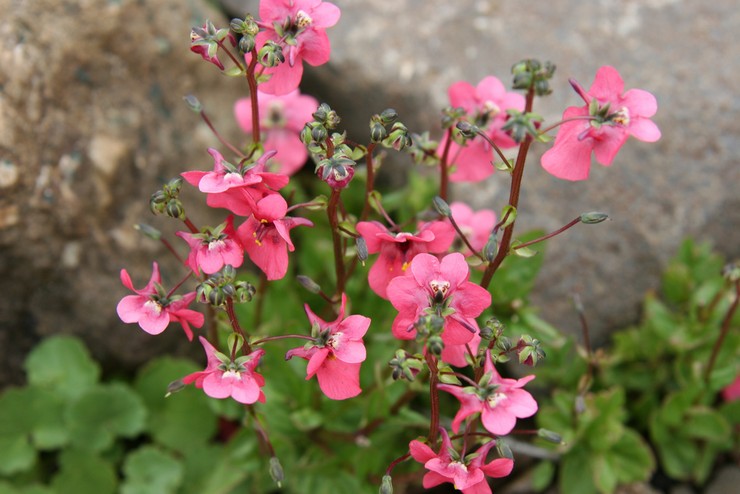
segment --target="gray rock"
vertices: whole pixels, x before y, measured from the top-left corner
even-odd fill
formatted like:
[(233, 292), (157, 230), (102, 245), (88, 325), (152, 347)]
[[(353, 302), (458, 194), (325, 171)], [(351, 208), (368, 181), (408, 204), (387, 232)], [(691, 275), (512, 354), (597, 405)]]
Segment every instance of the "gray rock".
[[(557, 121), (566, 106), (583, 104), (566, 81), (572, 76), (588, 88), (599, 66), (614, 65), (624, 77), (626, 88), (642, 88), (655, 93), (660, 106), (655, 120), (664, 134), (656, 145), (629, 140), (609, 170), (594, 163), (589, 181), (571, 184), (551, 177), (539, 167), (539, 157), (547, 145), (536, 145), (526, 167), (518, 232), (533, 229), (555, 230), (583, 212), (598, 210), (609, 213), (613, 221), (595, 226), (581, 226), (548, 243), (547, 258), (534, 298), (544, 317), (567, 331), (580, 332), (570, 295), (577, 291), (584, 302), (595, 341), (604, 343), (607, 331), (636, 321), (644, 292), (657, 288), (660, 272), (685, 236), (711, 241), (729, 258), (740, 256), (740, 169), (737, 165), (740, 125), (736, 78), (740, 71), (740, 47), (731, 41), (740, 26), (740, 14), (734, 1), (692, 2), (684, 0), (608, 1), (552, 0), (546, 3), (509, 0), (396, 0), (392, 1), (334, 0), (343, 11), (339, 23), (328, 31), (333, 47), (330, 65), (307, 71), (304, 89), (316, 94), (340, 112), (352, 136), (366, 136), (368, 115), (393, 106), (412, 131), (439, 127), (439, 110), (447, 105), (446, 88), (458, 79), (475, 83), (491, 73), (507, 83), (512, 63), (530, 57), (553, 61), (558, 66), (553, 85), (556, 93), (535, 103), (535, 110), (551, 122)], [(457, 197), (468, 198), (477, 206), (501, 210), (508, 199), (508, 178), (501, 173), (483, 184), (456, 187)], [(249, 11), (257, 15), (256, 0), (223, 0), (234, 15)]]
[(147, 210), (148, 197), (164, 181), (187, 169), (210, 167), (213, 162), (204, 149), (219, 144), (181, 100), (184, 95), (194, 92), (211, 112), (217, 127), (235, 129), (230, 104), (247, 89), (224, 79), (218, 70), (188, 51), (190, 26), (218, 16), (205, 2), (170, 0), (155, 3), (126, 0), (116, 1), (0, 0), (4, 18), (0, 29), (0, 261), (0, 384), (20, 381), (23, 355), (42, 337), (58, 333), (82, 334), (106, 368), (127, 369), (171, 348), (200, 352), (199, 345), (187, 345), (176, 327), (161, 338), (152, 338), (134, 326), (121, 324), (115, 312), (116, 302), (128, 292), (119, 282), (119, 270), (126, 266), (139, 288), (149, 279), (152, 258), (161, 259), (164, 278), (171, 283), (186, 272), (156, 244), (131, 228), (137, 222), (149, 222), (165, 229), (179, 228), (174, 222), (152, 217)]

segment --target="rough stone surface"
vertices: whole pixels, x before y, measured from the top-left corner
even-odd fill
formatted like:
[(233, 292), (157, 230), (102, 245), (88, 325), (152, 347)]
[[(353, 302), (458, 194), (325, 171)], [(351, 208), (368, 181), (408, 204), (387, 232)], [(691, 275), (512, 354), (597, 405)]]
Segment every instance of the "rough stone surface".
[(147, 208), (148, 196), (168, 179), (183, 170), (212, 166), (205, 149), (218, 143), (182, 101), (184, 94), (195, 93), (207, 107), (219, 109), (212, 117), (217, 126), (235, 129), (229, 105), (247, 89), (224, 79), (217, 69), (189, 52), (189, 26), (217, 16), (204, 2), (172, 0), (159, 2), (80, 0), (40, 0), (36, 1), (0, 0), (4, 18), (0, 26), (0, 249), (0, 380), (0, 384), (21, 381), (21, 360), (34, 343), (50, 334), (71, 333), (83, 336), (107, 369), (126, 370), (172, 348), (200, 353), (196, 345), (187, 345), (178, 327), (157, 339), (117, 320), (115, 304), (127, 291), (119, 282), (119, 270), (126, 266), (138, 288), (148, 281), (153, 257), (162, 260), (164, 280), (171, 283), (185, 272), (154, 241), (145, 239), (131, 227), (142, 220), (166, 228), (175, 228), (174, 222), (152, 217)]
[[(539, 167), (539, 156), (548, 147), (537, 144), (525, 170), (525, 190), (521, 198), (519, 231), (536, 228), (553, 231), (581, 213), (596, 210), (610, 213), (611, 223), (578, 227), (548, 244), (547, 261), (534, 297), (546, 318), (566, 330), (580, 331), (570, 294), (580, 293), (596, 341), (604, 343), (607, 331), (636, 321), (644, 292), (657, 288), (660, 271), (685, 236), (711, 241), (729, 258), (740, 256), (740, 169), (737, 165), (740, 103), (735, 81), (740, 71), (740, 45), (731, 41), (740, 26), (740, 14), (734, 1), (692, 2), (687, 0), (609, 1), (550, 0), (546, 4), (513, 0), (396, 0), (392, 1), (334, 0), (343, 12), (339, 23), (328, 31), (333, 47), (330, 65), (307, 71), (305, 87), (338, 109), (352, 135), (366, 135), (369, 114), (394, 106), (412, 131), (438, 127), (439, 110), (447, 105), (446, 88), (455, 81), (466, 80), (474, 84), (490, 73), (508, 82), (510, 65), (527, 57), (553, 61), (557, 66), (553, 96), (536, 102), (535, 111), (554, 123), (565, 107), (582, 103), (566, 82), (572, 76), (588, 87), (601, 64), (618, 67), (628, 88), (643, 88), (655, 93), (660, 106), (655, 120), (664, 134), (656, 145), (629, 140), (610, 169), (594, 164), (589, 182), (569, 183), (550, 177)], [(500, 211), (508, 197), (508, 179), (502, 174), (482, 184), (456, 188), (457, 196)], [(258, 12), (255, 0), (223, 0), (233, 13)]]

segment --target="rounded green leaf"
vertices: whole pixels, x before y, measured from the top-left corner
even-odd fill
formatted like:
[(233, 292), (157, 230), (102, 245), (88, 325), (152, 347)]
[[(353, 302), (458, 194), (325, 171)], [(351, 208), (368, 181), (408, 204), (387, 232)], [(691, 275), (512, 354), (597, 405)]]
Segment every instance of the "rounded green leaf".
[(121, 494), (166, 494), (175, 492), (182, 480), (184, 473), (183, 464), (170, 455), (152, 446), (145, 446), (129, 454), (123, 465), (125, 480), (121, 490)]
[(72, 444), (82, 449), (90, 451), (102, 451), (110, 447), (117, 436), (132, 437), (140, 433), (144, 429), (147, 413), (142, 400), (127, 385), (117, 383), (105, 387), (101, 386), (88, 391), (69, 407), (66, 416), (69, 425)]
[(92, 453), (72, 449), (63, 451), (60, 455), (59, 460), (61, 466), (60, 470), (51, 481), (52, 488), (59, 493), (90, 494), (112, 494), (116, 493), (117, 480), (113, 465)]
[(32, 468), (36, 461), (37, 455), (36, 451), (29, 443), (26, 437), (21, 434), (16, 435), (0, 435), (0, 474), (5, 475), (9, 475), (21, 472), (27, 471)]
[(100, 375), (100, 369), (97, 363), (92, 360), (87, 349), (80, 340), (70, 336), (53, 336), (43, 341), (31, 351), (24, 364), (29, 384), (52, 390), (57, 394), (65, 398), (73, 399), (78, 397), (97, 383)]

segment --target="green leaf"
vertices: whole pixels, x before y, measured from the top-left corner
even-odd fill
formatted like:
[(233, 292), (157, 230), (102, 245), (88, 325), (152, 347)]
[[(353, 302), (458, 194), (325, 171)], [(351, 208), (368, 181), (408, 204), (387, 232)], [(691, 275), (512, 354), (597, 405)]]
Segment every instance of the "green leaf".
[(684, 424), (681, 427), (685, 432), (687, 436), (692, 438), (710, 441), (716, 443), (725, 443), (731, 440), (731, 426), (719, 412), (706, 407), (700, 407), (696, 406), (688, 410)]
[(537, 492), (543, 491), (552, 484), (555, 476), (556, 470), (555, 464), (550, 461), (540, 461), (530, 472), (531, 476), (530, 480), (533, 488)]
[(53, 336), (43, 341), (30, 352), (24, 364), (29, 384), (52, 390), (57, 394), (68, 399), (73, 399), (78, 397), (97, 383), (100, 375), (100, 369), (97, 363), (93, 361), (83, 343), (74, 337), (66, 336)]
[(208, 398), (202, 391), (190, 386), (166, 398), (165, 397), (166, 384), (201, 369), (190, 361), (166, 357), (154, 360), (145, 367), (141, 369), (134, 384), (135, 390), (141, 395), (149, 410), (148, 429), (156, 442), (178, 451), (182, 452), (201, 447), (216, 434), (218, 418), (209, 404), (216, 401)]
[(622, 436), (609, 452), (610, 462), (615, 470), (620, 483), (630, 483), (648, 480), (655, 467), (655, 460), (649, 446), (640, 434), (633, 429), (625, 428)]
[(293, 424), (297, 430), (305, 432), (318, 428), (323, 424), (323, 415), (318, 411), (308, 408), (302, 408), (292, 413), (290, 417)]
[(30, 470), (36, 462), (37, 456), (36, 450), (30, 445), (26, 437), (21, 434), (16, 435), (0, 435), (0, 474), (9, 475)]
[(90, 452), (70, 449), (62, 452), (59, 457), (60, 470), (51, 481), (52, 488), (59, 493), (92, 494), (115, 494), (117, 485), (117, 478), (113, 466), (105, 460)]
[(593, 466), (592, 471), (594, 481), (599, 492), (606, 494), (613, 493), (618, 483), (618, 473), (611, 461), (609, 456), (606, 452), (603, 454), (599, 454), (592, 457), (591, 462)]
[(559, 482), (559, 491), (563, 493), (574, 494), (592, 494), (598, 490), (593, 479), (594, 470), (592, 462), (593, 457), (588, 450), (581, 448), (574, 447), (570, 452), (562, 457), (561, 464)]
[(125, 480), (121, 490), (121, 494), (164, 494), (173, 493), (181, 483), (184, 473), (183, 464), (170, 455), (152, 446), (143, 446), (127, 456), (123, 466)]
[(146, 410), (142, 401), (129, 387), (120, 383), (104, 386), (100, 386), (87, 392), (71, 405), (66, 414), (69, 425), (72, 444), (84, 450), (97, 452), (102, 451), (110, 447), (117, 436), (133, 437), (143, 431), (146, 419)]

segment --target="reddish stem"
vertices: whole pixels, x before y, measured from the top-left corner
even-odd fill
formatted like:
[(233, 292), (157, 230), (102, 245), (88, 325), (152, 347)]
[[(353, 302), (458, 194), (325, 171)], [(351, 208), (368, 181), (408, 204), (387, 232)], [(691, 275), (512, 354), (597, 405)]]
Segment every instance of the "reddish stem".
[(241, 159), (245, 158), (245, 155), (241, 151), (226, 140), (225, 140), (215, 128), (207, 115), (205, 111), (201, 110), (200, 115), (203, 120), (217, 139), (237, 156)]
[(711, 373), (715, 364), (723, 343), (730, 330), (732, 319), (740, 301), (740, 279), (735, 282), (735, 291), (734, 298), (723, 319), (720, 334), (713, 347), (709, 362), (705, 371), (704, 377), (705, 383), (709, 384)]
[(339, 233), (339, 220), (337, 211), (340, 197), (340, 189), (333, 189), (328, 204), (327, 211), (330, 227), (332, 233), (333, 249), (335, 266), (336, 280), (336, 293), (338, 295), (344, 292), (345, 278), (345, 270), (341, 237)]
[(523, 243), (512, 248), (515, 250), (530, 246), (546, 240), (551, 238), (569, 229), (582, 221), (580, 216), (570, 222), (559, 229), (539, 238)]
[(367, 178), (365, 194), (365, 200), (362, 212), (361, 213), (359, 221), (365, 221), (367, 218), (371, 209), (369, 199), (370, 201), (370, 195), (374, 187), (374, 163), (372, 154), (376, 146), (376, 143), (370, 143), (367, 148), (366, 160)]
[(436, 359), (428, 350), (425, 356), (427, 365), (429, 369), (430, 375), (429, 387), (430, 391), (431, 410), (430, 427), (428, 441), (430, 445), (436, 445), (437, 437), (439, 426), (439, 391), (437, 387), (439, 381), (437, 363)]
[(250, 354), (252, 350), (248, 340), (248, 336), (244, 330), (241, 327), (235, 313), (234, 308), (233, 300), (230, 298), (226, 298), (226, 311), (230, 322), (233, 329), (237, 334), (241, 335), (244, 341), (244, 354)]
[(452, 127), (447, 132), (447, 137), (440, 162), (440, 191), (439, 195), (446, 203), (447, 197), (449, 178), (448, 159), (452, 141)]
[(252, 140), (255, 145), (261, 141), (260, 126), (257, 88), (258, 84), (254, 73), (257, 65), (257, 52), (255, 47), (251, 51), (251, 58), (246, 72), (246, 76), (250, 94), (252, 121)]

